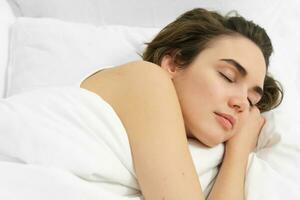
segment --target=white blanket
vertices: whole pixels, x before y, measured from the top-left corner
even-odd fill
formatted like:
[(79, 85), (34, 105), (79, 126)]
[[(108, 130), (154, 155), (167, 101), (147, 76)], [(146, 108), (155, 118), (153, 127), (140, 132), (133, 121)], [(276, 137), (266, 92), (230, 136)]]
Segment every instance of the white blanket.
[[(57, 88), (53, 87), (41, 90), (37, 90), (13, 96), (9, 98), (0, 100), (0, 154), (3, 158), (0, 162), (0, 199), (11, 200), (27, 199), (34, 200), (48, 200), (60, 199), (85, 200), (114, 199), (118, 200), (133, 199), (142, 199), (134, 170), (128, 138), (124, 128), (113, 108), (97, 95), (84, 89), (69, 86)], [(219, 145), (213, 148), (207, 148), (193, 140), (189, 140), (190, 149), (205, 195), (209, 192), (214, 180), (223, 155), (224, 145)]]
[[(100, 97), (87, 90), (72, 86), (66, 87), (41, 89), (13, 96), (9, 98), (0, 100), (0, 199), (11, 200), (22, 200), (26, 199), (35, 200), (52, 200), (56, 199), (89, 200), (109, 199), (124, 200), (130, 199), (135, 200), (143, 199), (139, 188), (134, 170), (128, 138), (123, 125), (111, 106)], [(246, 177), (245, 190), (247, 200), (263, 200), (267, 199), (278, 200), (286, 199), (293, 200), (300, 200), (300, 174), (298, 173), (300, 161), (299, 130), (300, 123), (295, 123), (298, 118), (283, 114), (270, 112), (265, 115), (267, 122), (263, 129), (258, 142), (257, 150), (249, 156), (248, 168)], [(214, 182), (223, 155), (224, 145), (219, 145), (213, 148), (207, 148), (194, 140), (189, 140), (189, 145), (192, 156), (204, 193), (208, 194)]]

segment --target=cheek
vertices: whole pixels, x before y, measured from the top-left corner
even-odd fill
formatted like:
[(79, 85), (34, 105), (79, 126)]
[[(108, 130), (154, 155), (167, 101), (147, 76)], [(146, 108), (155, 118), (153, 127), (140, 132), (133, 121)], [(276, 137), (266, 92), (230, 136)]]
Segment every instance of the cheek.
[(216, 107), (220, 104), (224, 103), (226, 93), (226, 89), (221, 81), (214, 79), (212, 80), (207, 80), (207, 81), (202, 83), (201, 89), (199, 91), (201, 98), (202, 99), (209, 104)]
[(224, 106), (226, 96), (226, 89), (222, 81), (214, 79), (204, 79), (188, 84), (182, 90), (182, 96), (181, 103), (183, 115), (185, 122), (187, 130), (193, 136), (203, 143), (208, 146), (214, 146), (221, 143), (226, 140), (226, 136), (215, 120), (213, 112)]
[(191, 79), (192, 81), (182, 83), (177, 87), (179, 100), (181, 105), (184, 116), (188, 119), (193, 121), (200, 120), (204, 120), (207, 115), (215, 111), (224, 104), (226, 91), (223, 82), (217, 79), (215, 76), (211, 75), (212, 76), (205, 76), (198, 79)]

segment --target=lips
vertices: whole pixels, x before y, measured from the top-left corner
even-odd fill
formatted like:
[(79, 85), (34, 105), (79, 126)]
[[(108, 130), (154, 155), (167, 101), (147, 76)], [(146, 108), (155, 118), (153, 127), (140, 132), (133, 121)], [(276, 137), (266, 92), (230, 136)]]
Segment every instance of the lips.
[(214, 113), (224, 118), (230, 122), (232, 126), (233, 128), (236, 122), (236, 120), (233, 116), (223, 113), (216, 112)]

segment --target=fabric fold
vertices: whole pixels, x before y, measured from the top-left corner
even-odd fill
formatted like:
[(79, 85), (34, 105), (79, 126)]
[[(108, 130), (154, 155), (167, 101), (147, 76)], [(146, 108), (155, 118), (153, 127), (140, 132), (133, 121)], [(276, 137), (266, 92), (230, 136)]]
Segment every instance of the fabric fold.
[[(50, 180), (43, 180), (43, 176), (49, 176), (56, 180), (55, 187), (68, 189), (70, 193), (69, 199), (80, 199), (77, 192), (90, 193), (87, 187), (100, 188), (104, 191), (103, 196), (98, 191), (93, 199), (106, 197), (109, 193), (112, 197), (107, 199), (142, 198), (133, 165), (130, 147), (126, 131), (120, 119), (112, 107), (99, 96), (85, 89), (71, 86), (64, 87), (49, 87), (19, 94), (0, 101), (0, 107), (1, 111), (0, 118), (1, 125), (0, 130), (0, 155), (5, 155), (21, 162), (10, 162), (4, 161), (0, 162), (0, 169), (3, 164), (2, 173), (6, 173), (6, 181), (18, 180), (18, 184), (27, 184), (28, 180), (39, 186), (31, 188), (30, 196), (22, 199), (35, 199), (34, 193), (45, 190), (49, 185), (43, 183)], [(217, 168), (222, 159), (224, 147), (220, 145), (213, 148), (205, 147), (195, 140), (189, 140), (189, 145), (193, 160), (203, 189), (206, 195), (209, 191), (209, 186), (213, 181), (217, 173)], [(26, 197), (26, 191), (21, 190), (12, 184), (6, 186), (7, 192), (13, 194), (19, 195), (23, 192)], [(53, 169), (62, 171), (65, 173), (53, 173)], [(58, 199), (49, 193), (48, 199)], [(77, 182), (72, 184), (72, 180), (82, 180)], [(67, 185), (59, 184), (67, 181)], [(63, 193), (60, 199), (65, 199)], [(0, 181), (0, 186), (5, 183)], [(42, 170), (42, 177), (39, 170)], [(57, 190), (58, 193), (64, 190)], [(80, 183), (84, 187), (79, 187)]]

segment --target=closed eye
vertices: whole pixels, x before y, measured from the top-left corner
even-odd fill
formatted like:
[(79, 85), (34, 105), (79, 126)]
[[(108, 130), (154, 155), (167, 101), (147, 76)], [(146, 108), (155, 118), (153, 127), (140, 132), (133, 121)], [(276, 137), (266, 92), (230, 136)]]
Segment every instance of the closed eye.
[(226, 80), (231, 83), (235, 82), (233, 81), (222, 73), (219, 72), (220, 75)]
[[(220, 75), (227, 81), (231, 83), (235, 82), (233, 81), (222, 73), (219, 72)], [(253, 103), (251, 102), (249, 98), (248, 99), (249, 105), (252, 107), (254, 107)]]
[(251, 107), (255, 107), (254, 106), (248, 97), (249, 104)]

